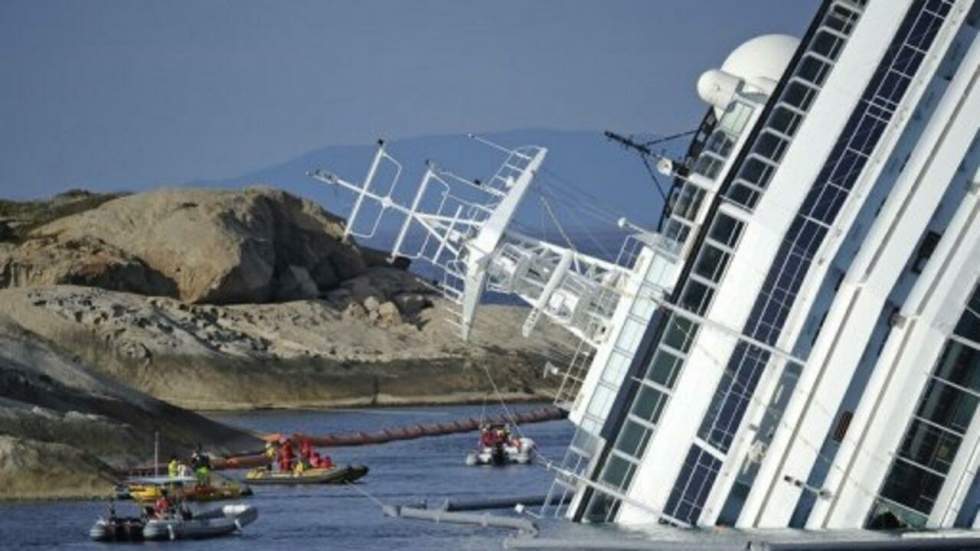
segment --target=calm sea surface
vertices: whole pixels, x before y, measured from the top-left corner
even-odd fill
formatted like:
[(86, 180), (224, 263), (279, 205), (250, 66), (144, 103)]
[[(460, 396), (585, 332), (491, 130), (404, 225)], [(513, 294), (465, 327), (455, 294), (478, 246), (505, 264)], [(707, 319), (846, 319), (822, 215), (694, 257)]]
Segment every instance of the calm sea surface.
[[(245, 500), (258, 508), (260, 517), (240, 535), (204, 541), (133, 544), (99, 544), (88, 540), (88, 530), (96, 518), (106, 510), (106, 502), (85, 501), (0, 504), (0, 549), (153, 549), (262, 550), (335, 549), (401, 551), (417, 550), (500, 549), (502, 539), (512, 533), (507, 530), (448, 525), (384, 517), (378, 506), (350, 487), (271, 487), (254, 487), (255, 496)], [(358, 486), (390, 504), (410, 504), (424, 498), (434, 504), (448, 498), (545, 494), (553, 476), (539, 466), (465, 467), (463, 458), (475, 443), (475, 433), (468, 433), (363, 447), (331, 449), (330, 453), (338, 463), (363, 463), (372, 469)], [(440, 422), (481, 415), (481, 406), (448, 406), (442, 407), (316, 411), (265, 411), (211, 414), (215, 419), (249, 429), (272, 432), (304, 432), (314, 434), (360, 430), (368, 431), (414, 423)], [(523, 426), (525, 434), (535, 439), (542, 453), (554, 460), (560, 459), (572, 435), (572, 425), (565, 420)], [(128, 513), (131, 503), (121, 502), (118, 508), (120, 514)], [(500, 414), (499, 408), (487, 407), (488, 414)], [(230, 471), (233, 476), (244, 476), (243, 472)]]

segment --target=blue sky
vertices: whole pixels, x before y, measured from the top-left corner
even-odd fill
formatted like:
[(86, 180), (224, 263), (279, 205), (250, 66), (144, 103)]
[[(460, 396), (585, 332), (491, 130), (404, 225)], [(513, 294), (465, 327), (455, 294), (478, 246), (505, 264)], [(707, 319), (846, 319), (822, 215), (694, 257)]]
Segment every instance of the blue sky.
[(0, 4), (0, 56), (4, 80), (0, 90), (0, 196), (41, 196), (73, 187), (139, 187), (236, 176), (287, 160), (325, 145), (366, 143), (381, 135), (394, 138), (473, 131), (486, 132), (528, 127), (669, 133), (695, 126), (704, 110), (693, 89), (700, 72), (720, 64), (731, 48), (756, 35), (775, 31), (801, 35), (818, 4), (817, 0), (476, 1), (132, 0), (3, 0)]

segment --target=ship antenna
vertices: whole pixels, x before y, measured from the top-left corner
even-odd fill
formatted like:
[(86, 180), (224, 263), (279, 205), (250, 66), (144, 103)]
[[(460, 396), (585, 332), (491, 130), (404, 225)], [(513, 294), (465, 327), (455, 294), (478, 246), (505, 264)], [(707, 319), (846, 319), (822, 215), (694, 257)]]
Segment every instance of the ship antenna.
[(632, 136), (627, 136), (608, 130), (604, 131), (604, 136), (611, 141), (618, 143), (627, 149), (638, 153), (661, 198), (668, 204), (668, 195), (656, 174), (656, 170), (650, 164), (651, 158), (657, 161), (668, 160), (662, 153), (655, 153), (650, 146), (664, 143), (695, 134), (700, 129), (695, 129), (656, 138), (645, 142), (636, 141)]

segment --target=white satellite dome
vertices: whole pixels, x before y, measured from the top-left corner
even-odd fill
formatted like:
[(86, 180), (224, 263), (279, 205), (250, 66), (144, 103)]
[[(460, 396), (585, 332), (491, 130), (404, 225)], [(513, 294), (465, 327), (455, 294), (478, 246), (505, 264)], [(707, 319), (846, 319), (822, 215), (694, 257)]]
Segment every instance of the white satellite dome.
[(790, 35), (778, 34), (770, 34), (754, 38), (744, 43), (731, 52), (722, 65), (721, 70), (738, 77), (753, 85), (757, 85), (757, 81), (774, 83), (778, 81), (789, 64), (801, 40)]
[(704, 101), (714, 106), (719, 115), (726, 109), (736, 91), (743, 86), (749, 91), (771, 94), (798, 47), (799, 39), (788, 35), (772, 34), (757, 37), (745, 42), (730, 53), (720, 69), (712, 69), (702, 74), (698, 81), (697, 88), (699, 95)]

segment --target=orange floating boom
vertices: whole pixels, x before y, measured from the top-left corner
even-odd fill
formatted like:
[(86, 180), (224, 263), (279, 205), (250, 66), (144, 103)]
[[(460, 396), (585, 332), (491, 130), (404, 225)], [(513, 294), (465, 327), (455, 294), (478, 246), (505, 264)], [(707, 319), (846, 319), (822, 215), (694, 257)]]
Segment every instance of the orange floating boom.
[[(343, 447), (379, 444), (396, 441), (475, 431), (479, 429), (482, 423), (497, 424), (528, 424), (563, 419), (568, 413), (556, 407), (544, 407), (508, 416), (502, 415), (481, 419), (470, 418), (443, 423), (417, 424), (369, 432), (356, 432), (320, 435), (310, 435), (295, 433), (288, 437), (295, 445), (306, 439), (312, 444), (319, 447)], [(212, 463), (213, 470), (233, 469), (258, 467), (267, 464), (268, 460), (262, 452), (240, 454), (224, 458), (213, 458)], [(153, 471), (153, 465), (131, 469), (130, 474), (137, 475)], [(266, 441), (277, 440), (285, 436), (277, 433), (264, 436)]]

